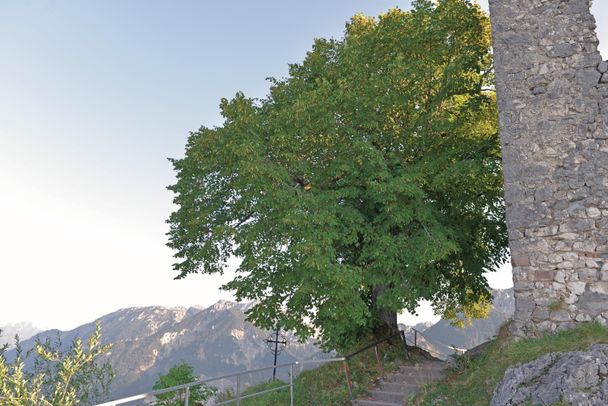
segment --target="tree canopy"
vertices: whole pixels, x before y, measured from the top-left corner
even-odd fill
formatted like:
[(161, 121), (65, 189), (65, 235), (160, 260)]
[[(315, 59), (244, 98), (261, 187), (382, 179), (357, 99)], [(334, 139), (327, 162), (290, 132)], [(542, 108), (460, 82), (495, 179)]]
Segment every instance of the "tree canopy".
[(357, 14), (348, 22), (343, 39), (317, 39), (302, 63), (290, 65), (286, 79), (271, 79), (270, 94), (262, 100), (248, 98), (239, 92), (232, 100), (221, 100), (222, 126), (214, 128), (203, 127), (189, 136), (184, 159), (172, 159), (178, 182), (170, 188), (178, 208), (170, 217), (169, 246), (176, 250), (178, 279), (194, 273), (222, 273), (231, 257), (241, 259), (235, 278), (224, 287), (234, 290), (238, 299), (257, 301), (247, 316), (260, 327), (294, 329), (302, 338), (316, 333), (333, 348), (351, 345), (360, 335), (397, 322), (390, 315), (405, 309), (413, 312), (421, 299), (430, 300), (438, 312), (451, 317), (489, 300), (487, 281), (482, 275), (504, 261), (507, 243), (502, 194), (502, 174), (493, 81), (489, 17), (469, 0), (414, 1), (411, 11), (393, 9), (376, 18)]

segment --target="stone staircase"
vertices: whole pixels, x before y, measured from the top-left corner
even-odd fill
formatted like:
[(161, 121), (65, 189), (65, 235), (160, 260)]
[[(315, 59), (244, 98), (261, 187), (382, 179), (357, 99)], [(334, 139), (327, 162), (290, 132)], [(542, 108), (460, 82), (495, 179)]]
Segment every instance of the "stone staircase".
[(386, 379), (380, 379), (374, 388), (370, 389), (368, 397), (355, 400), (352, 405), (361, 406), (402, 406), (406, 404), (406, 400), (412, 395), (416, 394), (421, 387), (437, 380), (442, 376), (446, 363), (437, 359), (421, 357), (422, 358), (402, 366), (396, 371), (391, 373), (387, 373)]

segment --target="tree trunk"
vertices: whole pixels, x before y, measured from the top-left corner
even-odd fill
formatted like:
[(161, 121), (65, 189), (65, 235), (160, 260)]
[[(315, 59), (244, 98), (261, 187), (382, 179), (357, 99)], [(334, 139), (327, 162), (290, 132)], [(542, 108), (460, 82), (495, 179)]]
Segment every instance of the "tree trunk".
[(387, 285), (377, 285), (372, 287), (372, 311), (376, 320), (376, 324), (374, 328), (374, 336), (379, 339), (389, 336), (398, 332), (397, 315), (396, 311), (384, 308), (379, 308), (377, 304), (378, 297), (389, 288)]

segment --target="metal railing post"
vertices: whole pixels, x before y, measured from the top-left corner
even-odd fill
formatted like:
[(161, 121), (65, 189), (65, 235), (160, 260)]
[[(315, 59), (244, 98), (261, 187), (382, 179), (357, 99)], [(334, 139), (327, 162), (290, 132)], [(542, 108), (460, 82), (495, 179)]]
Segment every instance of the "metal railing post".
[[(343, 357), (317, 360), (311, 360), (254, 369), (207, 379), (200, 380), (186, 384), (171, 386), (173, 387), (156, 390), (98, 404), (96, 406), (115, 406), (135, 401), (148, 399), (151, 396), (156, 396), (162, 394), (180, 392), (185, 395), (184, 405), (188, 406), (192, 403), (189, 398), (191, 392), (190, 387), (201, 385), (206, 385), (211, 382), (223, 379), (232, 379), (236, 378), (236, 395), (231, 399), (217, 403), (221, 405), (235, 403), (240, 406), (241, 400), (275, 391), (289, 388), (290, 392), (290, 405), (293, 406), (295, 402), (294, 365), (298, 365), (312, 363), (342, 362), (344, 370), (348, 392), (351, 401), (354, 401), (353, 388), (353, 381), (351, 380), (350, 371), (348, 363), (349, 359), (363, 352), (375, 347), (376, 357), (380, 367), (383, 377), (385, 373), (380, 357), (378, 344), (389, 340), (399, 333), (396, 333), (388, 337), (376, 341), (350, 354)], [(280, 386), (244, 395), (241, 392), (241, 376), (248, 374), (284, 367), (290, 367), (290, 382)], [(407, 342), (405, 340), (405, 333), (401, 331), (404, 342), (406, 353), (409, 357)], [(181, 402), (181, 396), (179, 398)]]
[(346, 358), (343, 362), (344, 371), (345, 373), (348, 390), (351, 401), (353, 400), (352, 385), (351, 379), (350, 376), (348, 364)]
[(383, 379), (387, 379), (386, 378), (382, 364), (380, 358), (379, 354), (378, 345), (374, 345), (374, 350), (380, 373)]
[(290, 369), (290, 406), (294, 406), (294, 382), (293, 378), (294, 370), (294, 364), (291, 364)]
[(236, 397), (237, 395), (236, 402), (237, 406), (240, 406), (240, 395), (241, 393), (240, 389), (240, 384), (241, 378), (240, 380), (240, 375), (237, 375), (237, 382)]
[(403, 342), (405, 355), (408, 360), (409, 358), (409, 353), (408, 351), (406, 338), (405, 331), (403, 330), (401, 330), (401, 337)]

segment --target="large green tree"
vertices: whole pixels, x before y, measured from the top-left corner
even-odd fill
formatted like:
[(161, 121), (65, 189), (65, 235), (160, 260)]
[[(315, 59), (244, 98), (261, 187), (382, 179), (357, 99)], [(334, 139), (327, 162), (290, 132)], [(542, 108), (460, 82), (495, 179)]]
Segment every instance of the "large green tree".
[(193, 273), (223, 273), (231, 256), (241, 258), (236, 277), (224, 287), (235, 291), (237, 298), (257, 301), (248, 318), (263, 327), (293, 329), (302, 337), (317, 333), (334, 349), (351, 345), (360, 335), (372, 331), (379, 335), (396, 328), (396, 312), (406, 309), (413, 312), (421, 299), (431, 300), (437, 311), (448, 316), (477, 307), (490, 298), (484, 274), (503, 262), (506, 249), (501, 164), (493, 83), (488, 16), (469, 0), (422, 0), (414, 2), (411, 11), (391, 10), (377, 18), (356, 15), (349, 21), (343, 40), (317, 40), (302, 63), (290, 65), (288, 78), (271, 81), (270, 95), (260, 101), (246, 98), (242, 93), (220, 103), (225, 123), (218, 128), (202, 128), (189, 137), (184, 158), (172, 160), (178, 179), (172, 189), (178, 209), (170, 216), (169, 246), (176, 250), (178, 279)]

